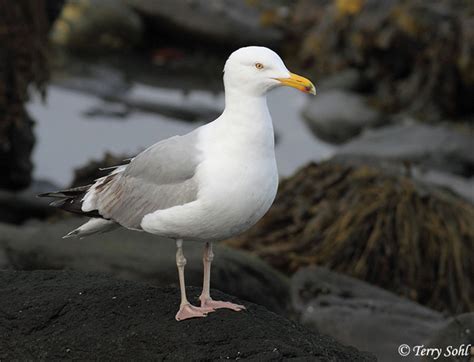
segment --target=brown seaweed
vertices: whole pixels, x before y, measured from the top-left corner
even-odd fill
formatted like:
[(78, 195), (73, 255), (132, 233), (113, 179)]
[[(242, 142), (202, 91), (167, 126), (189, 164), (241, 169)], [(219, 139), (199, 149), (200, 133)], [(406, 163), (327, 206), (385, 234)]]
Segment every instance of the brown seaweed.
[(458, 0), (436, 0), (432, 1), (418, 0), (300, 0), (293, 9), (291, 19), (288, 23), (289, 43), (288, 55), (297, 54), (296, 63), (313, 73), (316, 80), (344, 69), (357, 69), (370, 81), (375, 105), (388, 112), (408, 111), (428, 121), (435, 121), (448, 118), (462, 121), (473, 119), (474, 113), (474, 23), (474, 6), (472, 1)]
[(445, 191), (419, 184), (406, 175), (394, 175), (385, 173), (375, 167), (363, 166), (353, 166), (330, 161), (320, 164), (311, 164), (281, 183), (275, 203), (265, 217), (245, 234), (226, 242), (231, 246), (252, 251), (278, 269), (290, 274), (306, 265), (321, 265), (375, 284), (405, 296), (436, 309), (457, 313), (474, 310), (474, 288), (471, 281), (474, 271), (474, 209), (473, 205)]

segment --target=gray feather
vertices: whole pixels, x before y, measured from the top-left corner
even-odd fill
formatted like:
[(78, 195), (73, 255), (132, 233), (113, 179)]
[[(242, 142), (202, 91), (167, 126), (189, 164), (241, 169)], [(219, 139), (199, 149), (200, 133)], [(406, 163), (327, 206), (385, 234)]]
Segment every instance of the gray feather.
[(192, 132), (184, 136), (176, 136), (158, 143), (152, 146), (134, 158), (123, 171), (107, 176), (101, 185), (96, 186), (96, 197), (95, 204), (100, 215), (107, 219), (113, 220), (128, 228), (139, 229), (141, 221), (146, 214), (195, 201), (198, 193), (198, 184), (195, 178), (195, 173), (200, 160), (197, 148), (197, 132)]

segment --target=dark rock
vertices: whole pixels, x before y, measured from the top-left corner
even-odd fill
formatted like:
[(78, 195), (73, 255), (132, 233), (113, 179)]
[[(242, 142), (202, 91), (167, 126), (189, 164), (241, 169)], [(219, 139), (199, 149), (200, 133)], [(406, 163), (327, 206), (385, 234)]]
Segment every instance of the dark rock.
[(129, 48), (141, 44), (154, 48), (158, 44), (172, 45), (184, 43), (193, 46), (197, 42), (201, 45), (220, 45), (229, 48), (252, 44), (275, 46), (284, 38), (282, 31), (262, 21), (262, 11), (256, 7), (246, 3), (229, 0), (213, 1), (198, 0), (186, 1), (162, 0), (158, 2), (151, 0), (93, 0), (88, 2), (68, 1), (64, 6), (61, 14), (55, 23), (51, 35), (52, 40), (56, 45), (75, 50), (101, 52), (105, 50)]
[[(160, 360), (164, 359), (188, 361), (192, 360), (247, 359), (263, 361), (289, 359), (331, 361), (362, 361), (375, 360), (370, 354), (358, 352), (355, 348), (341, 346), (331, 338), (311, 333), (303, 328), (256, 305), (240, 301), (216, 291), (212, 292), (216, 298), (236, 301), (246, 305), (247, 311), (237, 313), (230, 311), (217, 311), (202, 319), (176, 322), (174, 318), (179, 301), (179, 292), (177, 288), (158, 288), (135, 282), (116, 280), (102, 275), (71, 272), (40, 271), (32, 272), (5, 272), (0, 272), (0, 288), (2, 295), (0, 302), (0, 358), (8, 360), (15, 359), (37, 359)], [(193, 301), (198, 296), (199, 290), (195, 288), (187, 288)]]
[(165, 0), (156, 1), (150, 0), (124, 0), (124, 2), (151, 20), (158, 32), (177, 38), (186, 38), (187, 43), (198, 41), (208, 43), (217, 43), (229, 47), (242, 46), (251, 44), (273, 46), (277, 45), (284, 36), (281, 31), (272, 27), (264, 26), (261, 21), (261, 14), (257, 9), (244, 2), (229, 0), (214, 1), (200, 0), (185, 1)]
[[(65, 72), (65, 76), (58, 78), (52, 80), (53, 84), (60, 87), (104, 99), (112, 95), (119, 96), (125, 94), (131, 90), (133, 86), (130, 80), (130, 76), (122, 69), (117, 69), (109, 64), (95, 62), (88, 58), (83, 59), (66, 53), (64, 56), (64, 66), (60, 69)], [(126, 57), (116, 57), (113, 59), (122, 59)], [(127, 68), (125, 65), (123, 68)]]
[(59, 188), (55, 185), (47, 181), (39, 180), (35, 180), (26, 190), (19, 192), (15, 192), (3, 190), (0, 189), (0, 222), (19, 224), (31, 219), (44, 219), (53, 215), (57, 215), (59, 211), (49, 206), (50, 201), (37, 198), (37, 194), (57, 189)]
[(28, 191), (19, 193), (11, 192), (0, 190), (0, 222), (20, 224), (30, 219), (45, 219), (50, 216), (57, 214), (57, 210), (49, 206), (49, 202), (36, 198), (37, 194), (33, 194)]
[(276, 199), (269, 211), (256, 225), (238, 237), (225, 241), (228, 245), (255, 253), (275, 268), (289, 274), (293, 273), (303, 266), (318, 265), (361, 279), (411, 299), (431, 308), (456, 314), (471, 311), (473, 307), (474, 289), (472, 283), (474, 268), (471, 258), (474, 252), (474, 205), (444, 189), (420, 182), (411, 176), (409, 170), (402, 168), (402, 172), (396, 173), (371, 164), (352, 164), (338, 160), (331, 160), (320, 164), (310, 164), (291, 177), (281, 182)]
[[(61, 237), (85, 220), (72, 218), (53, 224), (38, 223), (17, 227), (0, 224), (0, 253), (4, 253), (0, 260), (0, 267), (21, 270), (50, 269), (71, 269), (83, 271), (93, 271), (110, 273), (120, 278), (147, 281), (159, 286), (177, 285), (178, 279), (175, 261), (176, 248), (174, 241), (144, 233), (134, 232), (122, 229), (106, 234), (98, 235), (79, 240), (73, 239), (64, 240)], [(225, 292), (262, 305), (275, 312), (287, 315), (289, 304), (289, 283), (285, 277), (254, 256), (215, 244), (215, 258), (213, 263), (211, 285)], [(202, 257), (203, 243), (186, 242), (183, 248), (188, 261), (186, 268), (186, 277), (187, 285), (202, 286)]]
[(457, 174), (469, 177), (474, 175), (474, 136), (469, 133), (460, 132), (444, 126), (434, 126), (418, 124), (404, 124), (384, 127), (374, 130), (370, 130), (345, 144), (336, 152), (340, 155), (374, 157), (411, 163), (419, 165), (424, 168), (433, 169)]
[(457, 361), (472, 362), (474, 354), (474, 313), (461, 314), (450, 319), (433, 335), (428, 344), (428, 347), (437, 348), (442, 348), (443, 352), (444, 361)]
[(306, 122), (314, 134), (319, 138), (325, 141), (335, 143), (341, 143), (346, 141), (359, 134), (362, 130), (380, 125), (387, 122), (378, 111), (368, 105), (367, 99), (357, 94), (339, 90), (331, 90), (322, 93), (312, 99), (307, 103), (302, 112)]
[[(82, 113), (90, 119), (99, 116), (111, 117), (115, 120), (130, 118), (134, 112), (142, 112), (156, 114), (189, 122), (208, 122), (218, 117), (222, 111), (221, 107), (212, 102), (205, 102), (187, 96), (190, 89), (202, 89), (220, 91), (222, 87), (222, 78), (216, 77), (215, 67), (223, 67), (222, 63), (216, 65), (209, 61), (209, 55), (207, 60), (201, 59), (199, 63), (193, 64), (199, 57), (195, 54), (187, 54), (181, 61), (174, 61), (159, 68), (152, 65), (145, 58), (121, 56), (113, 59), (107, 58), (107, 64), (102, 64), (90, 58), (88, 63), (83, 59), (69, 55), (65, 55), (65, 64), (62, 70), (66, 76), (54, 80), (54, 84), (60, 87), (98, 97), (101, 102), (91, 107)], [(152, 95), (136, 94), (132, 84), (136, 82), (155, 87), (172, 89), (174, 94), (154, 89)], [(214, 76), (212, 80), (207, 77), (207, 71), (195, 71), (204, 68), (214, 70)], [(183, 90), (183, 94), (176, 93), (177, 88)], [(195, 77), (190, 76), (190, 71), (195, 72)], [(218, 88), (210, 85), (218, 82)], [(191, 71), (189, 62), (193, 63)], [(208, 83), (203, 83), (206, 78)], [(103, 63), (105, 57), (101, 57)]]
[[(15, 114), (15, 121), (11, 120), (11, 124), (0, 128), (0, 137), (0, 169), (2, 170), (0, 174), (0, 188), (17, 191), (26, 188), (32, 182), (31, 174), (33, 169), (33, 165), (30, 159), (35, 141), (33, 130), (34, 125), (32, 120), (22, 106), (18, 106), (21, 108), (20, 114)], [(8, 118), (6, 115), (2, 122), (8, 122)], [(16, 109), (11, 109), (10, 113), (16, 113)], [(5, 128), (2, 133), (1, 128)]]
[[(195, 122), (199, 121), (204, 122), (208, 122), (218, 117), (222, 111), (219, 107), (207, 105), (200, 102), (194, 101), (184, 97), (172, 100), (168, 98), (161, 99), (158, 97), (153, 99), (144, 99), (140, 97), (135, 97), (129, 94), (124, 94), (118, 95), (114, 93), (102, 98), (106, 101), (116, 103), (123, 106), (128, 111), (137, 111), (158, 114), (175, 119), (182, 120), (188, 122)], [(87, 116), (91, 116), (90, 112)]]
[[(297, 272), (292, 279), (292, 299), (294, 308), (301, 313), (300, 322), (314, 329), (323, 334), (327, 334), (344, 344), (352, 345), (375, 354), (380, 361), (399, 361), (398, 347), (402, 344), (419, 345), (426, 343), (445, 321), (441, 314), (420, 305), (362, 281), (317, 267), (307, 267)], [(420, 357), (408, 356), (408, 360), (415, 360)]]
[[(183, 57), (156, 64), (155, 57), (155, 51), (159, 52), (161, 48), (153, 48), (150, 52), (151, 59), (138, 52), (128, 52), (124, 53), (108, 52), (104, 54), (79, 56), (73, 52), (60, 52), (62, 61), (60, 70), (63, 77), (51, 79), (53, 84), (62, 87), (104, 99), (115, 99), (119, 102), (121, 97), (125, 95), (137, 95), (135, 84), (153, 87), (152, 92), (142, 92), (143, 88), (139, 86), (139, 95), (151, 94), (151, 98), (158, 96), (163, 96), (162, 103), (168, 98), (187, 98), (186, 95), (195, 90), (209, 92), (215, 95), (222, 92), (222, 73), (215, 70), (223, 68), (225, 60), (229, 53), (212, 53), (206, 48), (193, 49), (189, 47), (181, 47), (175, 49), (183, 49)], [(182, 91), (182, 95), (178, 93)]]

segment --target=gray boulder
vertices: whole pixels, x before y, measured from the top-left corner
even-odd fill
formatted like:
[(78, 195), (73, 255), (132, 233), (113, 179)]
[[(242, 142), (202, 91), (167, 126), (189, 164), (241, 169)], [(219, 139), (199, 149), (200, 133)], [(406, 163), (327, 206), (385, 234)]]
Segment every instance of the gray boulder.
[(442, 187), (450, 190), (463, 198), (468, 201), (474, 204), (474, 177), (466, 178), (456, 175), (436, 170), (429, 170), (421, 171), (415, 169), (413, 173), (413, 177), (421, 181)]
[[(70, 269), (91, 272), (105, 272), (124, 279), (148, 281), (157, 286), (179, 285), (175, 261), (176, 248), (174, 241), (143, 233), (121, 229), (109, 233), (81, 239), (62, 239), (61, 237), (86, 220), (75, 218), (51, 224), (37, 222), (19, 227), (4, 224), (0, 224), (0, 268), (23, 270), (50, 269)], [(289, 285), (286, 278), (256, 257), (216, 244), (212, 273), (211, 286), (225, 292), (262, 305), (277, 313), (286, 314), (289, 303)], [(184, 251), (188, 262), (186, 266), (186, 280), (188, 286), (202, 286), (202, 259), (203, 243), (185, 242)]]
[[(381, 361), (399, 361), (398, 347), (402, 344), (415, 345), (425, 343), (440, 327), (444, 321), (441, 314), (384, 290), (353, 278), (330, 271), (324, 268), (314, 267), (301, 269), (293, 276), (291, 290), (293, 307), (300, 313), (300, 322), (316, 330), (321, 333), (330, 335), (344, 344), (353, 345), (362, 350), (366, 350), (376, 355)], [(407, 360), (415, 360), (419, 357), (409, 356)]]
[(357, 135), (366, 128), (379, 126), (386, 121), (377, 110), (369, 106), (366, 98), (358, 94), (340, 90), (334, 89), (322, 93), (310, 100), (303, 109), (302, 113), (306, 122), (314, 134), (319, 138), (325, 141), (333, 143), (341, 143), (346, 141)]
[(58, 189), (55, 185), (47, 181), (40, 181), (36, 180), (31, 184), (29, 188), (21, 192), (9, 191), (0, 189), (0, 222), (19, 224), (31, 218), (44, 219), (55, 214), (57, 214), (58, 210), (49, 206), (50, 201), (36, 197), (39, 193), (51, 190)]
[(435, 348), (441, 348), (443, 352), (442, 354), (444, 361), (457, 361), (472, 362), (474, 355), (474, 313), (465, 313), (449, 319), (445, 323), (432, 337), (428, 344), (428, 347)]
[(471, 134), (460, 132), (444, 126), (436, 126), (421, 124), (402, 124), (389, 126), (373, 130), (369, 130), (340, 147), (336, 154), (340, 155), (373, 157), (413, 163), (429, 169), (436, 169), (466, 176), (470, 176), (474, 167), (474, 138)]
[(431, 191), (444, 189), (449, 191), (474, 204), (474, 177), (467, 178), (447, 172), (420, 167), (415, 165), (410, 165), (407, 169), (407, 164), (397, 161), (379, 158), (375, 155), (369, 156), (361, 156), (345, 154), (334, 155), (332, 160), (342, 164), (353, 166), (368, 166), (378, 168), (388, 175), (402, 176), (403, 175), (409, 175), (413, 180), (420, 181), (419, 186), (424, 185), (425, 189), (427, 186)]

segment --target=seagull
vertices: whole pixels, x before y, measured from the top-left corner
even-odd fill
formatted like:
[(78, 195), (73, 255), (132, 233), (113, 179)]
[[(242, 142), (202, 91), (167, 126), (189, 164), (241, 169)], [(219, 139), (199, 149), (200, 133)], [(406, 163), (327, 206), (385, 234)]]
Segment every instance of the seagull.
[[(177, 247), (176, 259), (181, 295), (181, 304), (175, 318), (179, 321), (197, 317), (204, 317), (218, 309), (244, 310), (245, 306), (223, 301), (212, 300), (210, 293), (210, 278), (211, 264), (214, 257), (212, 243), (232, 237), (250, 228), (268, 211), (276, 195), (278, 184), (278, 174), (275, 157), (273, 124), (266, 100), (267, 92), (279, 86), (289, 86), (306, 93), (316, 94), (314, 85), (306, 78), (289, 72), (281, 58), (273, 51), (265, 47), (249, 46), (234, 51), (227, 60), (224, 67), (225, 109), (217, 119), (181, 136), (175, 136), (156, 143), (122, 165), (117, 166), (108, 175), (95, 180), (94, 184), (38, 195), (57, 199), (50, 204), (67, 211), (90, 217), (88, 221), (64, 237), (83, 237), (112, 230), (119, 227), (145, 232), (174, 239)], [(184, 269), (187, 262), (183, 252), (183, 239), (204, 242), (203, 263), (204, 273), (202, 293), (199, 298), (200, 306), (191, 305), (186, 295)]]

